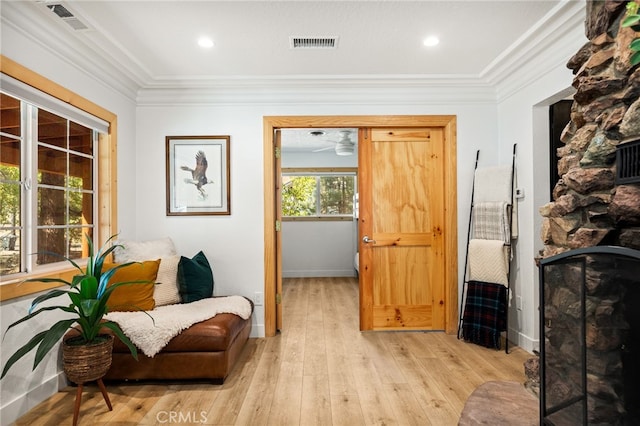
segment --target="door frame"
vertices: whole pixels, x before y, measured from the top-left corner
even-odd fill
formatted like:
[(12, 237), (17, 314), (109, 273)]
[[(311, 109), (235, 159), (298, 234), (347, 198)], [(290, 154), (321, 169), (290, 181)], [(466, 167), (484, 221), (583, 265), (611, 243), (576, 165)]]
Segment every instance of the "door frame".
[(263, 116), (264, 163), (264, 326), (266, 337), (275, 336), (277, 331), (276, 298), (276, 289), (278, 278), (276, 274), (276, 262), (281, 256), (281, 248), (277, 246), (276, 225), (276, 162), (273, 135), (275, 130), (285, 128), (396, 128), (400, 127), (409, 128), (440, 127), (444, 129), (444, 184), (445, 195), (444, 230), (443, 234), (445, 249), (444, 257), (445, 267), (445, 291), (447, 298), (445, 305), (445, 333), (456, 334), (458, 324), (458, 302), (457, 197), (457, 119), (455, 115), (364, 115), (345, 116)]

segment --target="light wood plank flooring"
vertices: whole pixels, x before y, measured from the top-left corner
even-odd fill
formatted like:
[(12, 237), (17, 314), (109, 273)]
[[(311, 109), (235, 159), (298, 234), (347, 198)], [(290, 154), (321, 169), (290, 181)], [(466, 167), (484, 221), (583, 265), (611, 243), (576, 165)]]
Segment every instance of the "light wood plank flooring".
[[(358, 327), (358, 288), (356, 279), (342, 278), (285, 279), (284, 287), (284, 329), (276, 338), (250, 339), (239, 363), (223, 385), (204, 383), (163, 383), (107, 384), (114, 411), (108, 411), (97, 387), (88, 386), (84, 394), (80, 415), (80, 425), (127, 425), (184, 424), (249, 425), (456, 425), (467, 397), (479, 385), (490, 380), (510, 380), (524, 382), (523, 363), (531, 355), (516, 346), (509, 354), (460, 341), (454, 336), (436, 332), (359, 332)], [(37, 406), (18, 421), (17, 425), (71, 425), (75, 388), (68, 387)]]

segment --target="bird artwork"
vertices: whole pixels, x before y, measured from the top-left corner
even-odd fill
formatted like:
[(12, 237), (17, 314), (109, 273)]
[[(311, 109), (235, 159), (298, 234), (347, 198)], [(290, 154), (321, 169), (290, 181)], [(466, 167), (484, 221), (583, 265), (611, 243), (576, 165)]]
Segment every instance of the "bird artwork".
[(204, 151), (198, 151), (195, 157), (196, 161), (196, 165), (194, 169), (192, 169), (187, 166), (181, 166), (181, 170), (187, 171), (191, 173), (191, 179), (187, 178), (183, 179), (185, 183), (195, 185), (199, 192), (200, 198), (204, 200), (207, 198), (207, 194), (204, 188), (205, 185), (213, 183), (213, 181), (209, 180), (206, 175), (208, 164)]

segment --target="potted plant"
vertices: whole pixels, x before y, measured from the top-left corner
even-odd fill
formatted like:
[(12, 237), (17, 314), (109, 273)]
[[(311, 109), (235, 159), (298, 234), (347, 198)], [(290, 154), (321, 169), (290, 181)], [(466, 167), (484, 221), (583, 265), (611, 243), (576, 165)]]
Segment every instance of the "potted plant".
[[(35, 317), (43, 312), (59, 310), (72, 314), (69, 318), (57, 321), (48, 329), (35, 334), (27, 343), (16, 351), (8, 360), (2, 372), (0, 379), (4, 378), (10, 368), (25, 355), (37, 347), (33, 366), (34, 370), (53, 347), (70, 329), (77, 329), (80, 335), (64, 340), (63, 345), (63, 359), (65, 372), (71, 381), (79, 384), (100, 379), (108, 370), (111, 363), (112, 335), (101, 333), (105, 329), (110, 329), (129, 349), (133, 357), (137, 360), (137, 349), (121, 329), (117, 323), (103, 320), (104, 315), (108, 312), (107, 301), (115, 289), (123, 285), (147, 283), (149, 281), (131, 281), (108, 284), (109, 280), (117, 270), (138, 262), (125, 263), (109, 268), (105, 266), (106, 259), (119, 245), (108, 245), (115, 235), (110, 237), (103, 246), (95, 254), (92, 239), (86, 234), (89, 252), (87, 263), (84, 270), (74, 260), (58, 254), (53, 254), (70, 262), (79, 273), (69, 282), (60, 278), (35, 278), (24, 282), (55, 282), (66, 285), (67, 289), (56, 288), (34, 299), (26, 316), (9, 325), (5, 333), (14, 327)], [(45, 306), (35, 310), (41, 303), (62, 296), (68, 296), (70, 303), (51, 306)]]

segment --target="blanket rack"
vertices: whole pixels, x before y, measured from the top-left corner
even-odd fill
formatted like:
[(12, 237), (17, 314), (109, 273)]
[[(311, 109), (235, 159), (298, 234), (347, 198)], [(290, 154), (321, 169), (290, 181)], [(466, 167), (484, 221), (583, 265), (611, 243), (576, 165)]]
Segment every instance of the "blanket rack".
[[(513, 217), (518, 214), (514, 204), (515, 168), (516, 163), (516, 144), (513, 144), (512, 162), (509, 172), (509, 181), (508, 200), (491, 200), (507, 202), (503, 219), (508, 225), (505, 229), (504, 241), (502, 249), (505, 253), (505, 260), (506, 276), (504, 282), (494, 282), (490, 281), (478, 283), (474, 282), (474, 289), (476, 285), (484, 286), (488, 289), (478, 298), (474, 295), (474, 305), (478, 299), (487, 302), (496, 310), (489, 315), (496, 325), (491, 334), (497, 334), (497, 339), (491, 339), (491, 344), (478, 337), (465, 336), (465, 327), (468, 331), (473, 327), (487, 332), (488, 324), (474, 323), (470, 319), (465, 325), (465, 310), (469, 308), (469, 316), (488, 318), (486, 312), (472, 312), (473, 308), (469, 307), (469, 284), (472, 280), (470, 269), (470, 248), (472, 237), (478, 230), (473, 225), (486, 211), (480, 213), (476, 211), (477, 179), (480, 150), (477, 150), (476, 154), (472, 187), (466, 250), (464, 268), (464, 275), (458, 329), (458, 339), (464, 339), (471, 342), (500, 349), (502, 331), (505, 331), (505, 352), (509, 354), (508, 323), (509, 314), (508, 310), (510, 298), (510, 275), (512, 256), (512, 241), (515, 237), (513, 228), (514, 224)], [(501, 221), (494, 217), (489, 217), (489, 220)], [(503, 285), (504, 289), (499, 286)]]

